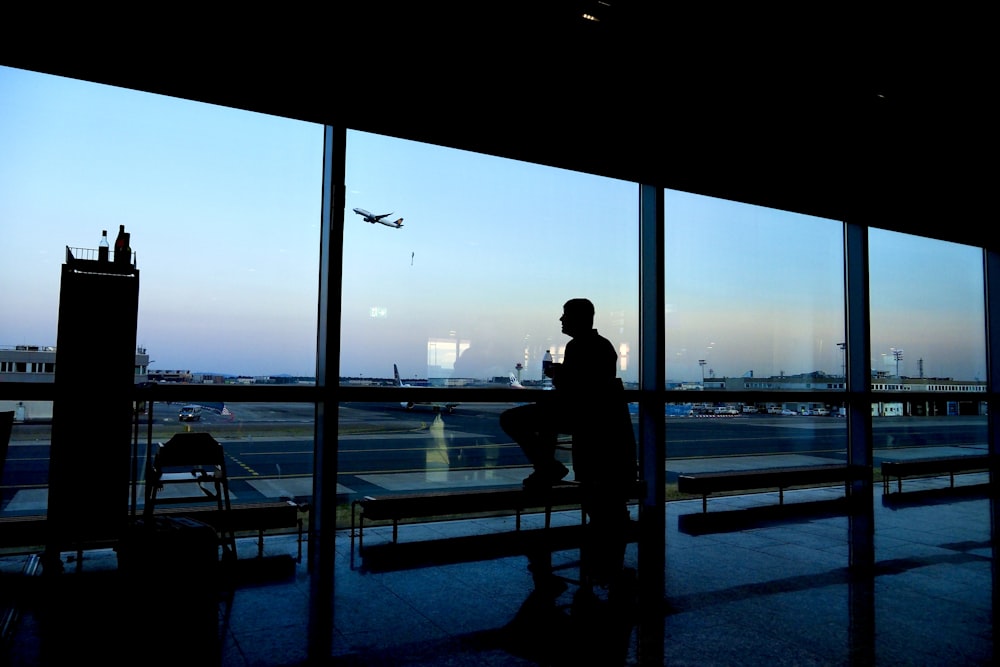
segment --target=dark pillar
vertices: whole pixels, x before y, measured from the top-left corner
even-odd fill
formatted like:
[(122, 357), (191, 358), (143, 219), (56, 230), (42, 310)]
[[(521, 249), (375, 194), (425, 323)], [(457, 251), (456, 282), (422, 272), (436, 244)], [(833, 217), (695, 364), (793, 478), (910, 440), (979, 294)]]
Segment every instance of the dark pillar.
[(46, 571), (61, 571), (60, 552), (92, 543), (119, 539), (128, 519), (139, 277), (130, 248), (116, 252), (115, 262), (97, 258), (97, 250), (67, 248), (61, 279), (55, 374), (55, 392), (51, 441), (47, 525), (48, 538), (43, 564)]

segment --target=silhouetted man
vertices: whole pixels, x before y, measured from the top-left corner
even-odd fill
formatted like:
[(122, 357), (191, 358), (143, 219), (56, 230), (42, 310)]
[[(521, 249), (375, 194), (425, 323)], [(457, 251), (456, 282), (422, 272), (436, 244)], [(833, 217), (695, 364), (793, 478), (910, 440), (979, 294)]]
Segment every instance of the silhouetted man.
[(544, 490), (565, 477), (569, 470), (554, 457), (558, 433), (572, 434), (574, 475), (583, 492), (583, 508), (590, 520), (585, 541), (584, 576), (594, 583), (607, 584), (622, 570), (628, 516), (627, 501), (637, 474), (635, 441), (632, 425), (616, 370), (617, 354), (612, 343), (593, 328), (594, 306), (588, 299), (577, 298), (566, 302), (563, 308), (562, 331), (573, 339), (566, 345), (563, 363), (551, 365), (543, 372), (553, 380), (553, 400), (511, 408), (500, 415), (502, 429), (518, 443), (535, 469), (523, 482), (527, 490)]
[(612, 343), (593, 328), (594, 306), (588, 299), (578, 298), (565, 302), (561, 319), (562, 331), (573, 339), (566, 345), (563, 363), (552, 363), (544, 372), (552, 381), (556, 394), (554, 401), (520, 406), (505, 411), (500, 418), (500, 424), (504, 431), (518, 443), (535, 470), (523, 481), (526, 488), (544, 488), (564, 478), (568, 472), (567, 468), (554, 457), (558, 433), (576, 434), (580, 429), (587, 427), (587, 421), (601, 396), (616, 380), (617, 353)]

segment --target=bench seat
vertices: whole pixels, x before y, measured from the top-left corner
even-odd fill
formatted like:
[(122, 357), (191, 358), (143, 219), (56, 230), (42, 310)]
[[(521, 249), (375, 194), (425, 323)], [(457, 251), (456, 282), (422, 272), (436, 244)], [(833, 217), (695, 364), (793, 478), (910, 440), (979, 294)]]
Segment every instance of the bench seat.
[[(545, 527), (549, 528), (552, 508), (581, 506), (585, 492), (578, 482), (561, 482), (547, 489), (529, 491), (520, 486), (510, 486), (481, 489), (452, 489), (406, 494), (390, 494), (382, 496), (369, 496), (353, 501), (351, 517), (351, 540), (357, 535), (360, 549), (363, 538), (363, 521), (391, 521), (393, 526), (392, 543), (398, 543), (398, 522), (409, 519), (510, 512), (515, 514), (515, 530), (521, 531), (521, 514), (530, 509), (537, 508), (545, 511)], [(643, 481), (637, 480), (628, 494), (630, 500), (643, 498), (645, 486)], [(581, 522), (585, 519), (581, 508)]]
[(516, 517), (516, 530), (520, 530), (522, 513), (531, 508), (543, 508), (546, 512), (546, 526), (549, 526), (551, 507), (579, 505), (581, 501), (581, 486), (575, 483), (561, 483), (541, 491), (527, 491), (520, 486), (500, 487), (485, 489), (455, 489), (418, 493), (369, 496), (353, 501), (351, 520), (351, 538), (359, 537), (359, 547), (362, 543), (364, 521), (391, 520), (393, 528), (392, 543), (398, 542), (398, 523), (403, 520), (458, 515), (466, 515), (510, 511), (514, 512)]
[[(301, 563), (303, 520), (302, 515), (308, 509), (291, 501), (265, 501), (263, 502), (234, 504), (229, 514), (230, 528), (235, 532), (257, 532), (258, 542), (258, 555), (262, 557), (264, 530), (294, 528), (298, 531), (299, 549), (298, 558)], [(0, 547), (34, 545), (39, 546), (44, 545), (47, 537), (45, 516), (35, 516), (0, 517)], [(219, 530), (222, 522), (218, 508), (207, 505), (188, 507), (178, 506), (159, 506), (155, 510), (155, 515), (187, 516), (208, 524)]]
[(779, 492), (779, 504), (783, 504), (783, 490), (790, 487), (839, 482), (847, 484), (853, 481), (864, 479), (866, 474), (870, 475), (866, 467), (843, 464), (822, 465), (711, 472), (682, 473), (678, 478), (678, 491), (682, 493), (702, 496), (703, 504), (703, 512), (707, 511), (707, 498), (711, 493), (771, 488), (777, 488)]
[(188, 507), (178, 506), (160, 506), (155, 509), (155, 515), (187, 516), (212, 526), (219, 532), (225, 527), (235, 533), (256, 532), (258, 540), (258, 557), (263, 556), (263, 540), (265, 530), (296, 528), (298, 538), (298, 561), (301, 563), (303, 520), (299, 514), (308, 510), (304, 507), (287, 500), (233, 504), (228, 513), (222, 514), (215, 507), (205, 506)]
[(950, 479), (950, 486), (954, 488), (954, 474), (962, 472), (969, 472), (991, 470), (991, 457), (987, 454), (980, 455), (962, 455), (904, 460), (886, 460), (881, 463), (881, 470), (883, 478), (883, 492), (887, 495), (890, 491), (890, 482), (894, 476), (897, 480), (897, 491), (902, 493), (902, 481), (905, 476), (923, 476), (948, 474)]

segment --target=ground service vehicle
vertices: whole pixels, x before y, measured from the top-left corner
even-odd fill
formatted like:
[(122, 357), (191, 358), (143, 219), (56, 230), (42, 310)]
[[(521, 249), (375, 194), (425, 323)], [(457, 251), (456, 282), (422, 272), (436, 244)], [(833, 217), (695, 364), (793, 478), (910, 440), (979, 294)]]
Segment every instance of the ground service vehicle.
[(178, 415), (179, 421), (200, 421), (201, 415), (201, 406), (187, 405), (181, 408)]

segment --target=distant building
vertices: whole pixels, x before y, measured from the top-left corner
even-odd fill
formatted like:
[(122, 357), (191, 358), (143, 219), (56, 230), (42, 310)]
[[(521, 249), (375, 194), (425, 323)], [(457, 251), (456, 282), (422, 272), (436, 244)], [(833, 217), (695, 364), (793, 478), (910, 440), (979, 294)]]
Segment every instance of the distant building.
[[(57, 346), (21, 345), (0, 346), (0, 383), (54, 383), (57, 364)], [(15, 411), (15, 421), (46, 420), (52, 418), (52, 401), (0, 401), (0, 411)], [(139, 347), (135, 352), (135, 384), (146, 384), (150, 379), (148, 373), (149, 356), (145, 348)], [(96, 385), (100, 378), (100, 350), (94, 350), (94, 376)]]
[(195, 380), (190, 370), (150, 370), (148, 373), (148, 378), (150, 382), (165, 384), (186, 384), (191, 383)]
[[(952, 378), (925, 378), (872, 376), (871, 392), (907, 392), (915, 395), (912, 399), (905, 401), (873, 401), (871, 413), (875, 416), (919, 416), (980, 415), (985, 414), (985, 401), (970, 396), (969, 400), (949, 401), (934, 398), (933, 393), (985, 394), (987, 382), (979, 380), (956, 380)], [(846, 379), (842, 376), (830, 375), (819, 370), (807, 373), (766, 377), (753, 377), (752, 373), (739, 377), (705, 379), (705, 389), (743, 391), (761, 390), (772, 391), (808, 391), (842, 393), (846, 391)], [(814, 414), (837, 403), (836, 399), (819, 401), (801, 402), (767, 403), (756, 406), (760, 412), (780, 413), (783, 409), (799, 414)]]

